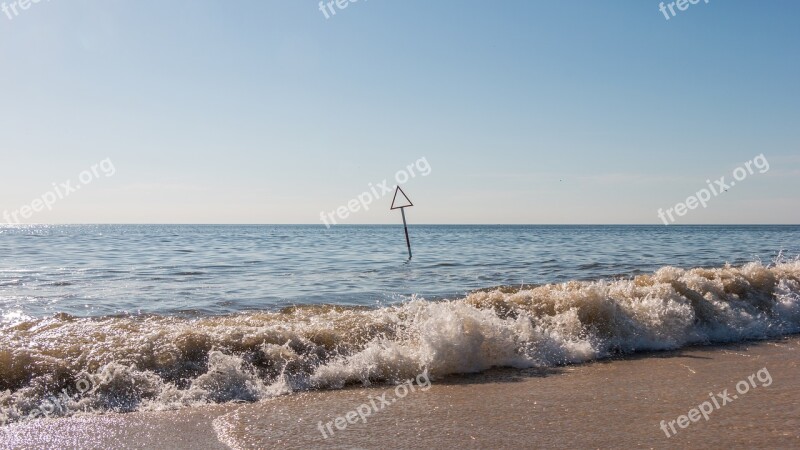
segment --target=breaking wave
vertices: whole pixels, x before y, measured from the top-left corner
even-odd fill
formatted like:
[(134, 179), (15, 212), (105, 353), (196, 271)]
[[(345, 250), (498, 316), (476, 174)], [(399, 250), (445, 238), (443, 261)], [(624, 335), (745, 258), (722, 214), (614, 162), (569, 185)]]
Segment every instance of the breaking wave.
[(375, 309), (328, 306), (299, 306), (276, 312), (257, 312), (192, 319), (156, 316), (81, 318), (63, 315), (42, 319), (21, 319), (17, 323), (0, 325), (0, 423), (15, 422), (43, 415), (54, 416), (169, 409), (220, 402), (255, 401), (299, 391), (405, 379), (426, 370), (432, 377), (481, 371), (493, 367), (542, 367), (582, 362), (629, 352), (673, 349), (695, 343), (717, 343), (766, 338), (800, 332), (800, 260), (767, 266), (755, 262), (739, 267), (681, 269), (667, 266), (651, 274), (620, 280), (580, 281), (519, 288), (499, 288), (472, 293), (461, 299), (433, 302), (418, 298), (401, 305)]

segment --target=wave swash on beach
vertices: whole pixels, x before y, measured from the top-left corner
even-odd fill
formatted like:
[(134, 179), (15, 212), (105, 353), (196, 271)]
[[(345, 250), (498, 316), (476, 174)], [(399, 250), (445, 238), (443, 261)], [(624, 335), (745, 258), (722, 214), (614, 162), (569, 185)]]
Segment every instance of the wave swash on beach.
[(298, 306), (278, 312), (256, 312), (193, 319), (147, 315), (82, 319), (66, 315), (2, 325), (0, 329), (0, 423), (25, 421), (56, 395), (60, 400), (47, 411), (53, 416), (170, 409), (212, 403), (258, 400), (309, 389), (337, 389), (346, 385), (399, 381), (426, 371), (434, 378), (452, 374), (477, 372), (493, 367), (529, 368), (577, 363), (624, 353), (671, 349), (698, 343), (716, 343), (773, 337), (800, 332), (800, 260), (767, 266), (755, 262), (739, 267), (681, 269), (667, 266), (652, 274), (622, 280), (576, 281), (520, 289), (500, 288), (472, 293), (461, 299), (434, 302), (418, 299), (396, 306), (373, 309), (326, 306)]

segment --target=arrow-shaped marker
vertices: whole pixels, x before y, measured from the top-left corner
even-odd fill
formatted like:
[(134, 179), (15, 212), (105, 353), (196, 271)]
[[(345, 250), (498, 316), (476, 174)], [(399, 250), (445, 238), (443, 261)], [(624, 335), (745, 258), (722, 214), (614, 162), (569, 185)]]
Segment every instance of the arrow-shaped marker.
[[(409, 259), (411, 259), (412, 255), (406, 220), (404, 210), (404, 208), (414, 206), (413, 204), (400, 187), (401, 186), (397, 186), (392, 203), (390, 210), (399, 209), (401, 210), (403, 221), (408, 251), (409, 255)], [(402, 197), (400, 203), (398, 203), (398, 193), (400, 193)], [(402, 203), (404, 199), (405, 203)]]

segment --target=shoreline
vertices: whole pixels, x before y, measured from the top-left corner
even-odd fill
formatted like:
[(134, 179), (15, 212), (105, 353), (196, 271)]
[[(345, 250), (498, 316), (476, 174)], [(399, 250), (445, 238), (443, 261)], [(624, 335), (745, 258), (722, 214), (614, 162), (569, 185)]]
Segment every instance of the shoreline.
[[(222, 404), (159, 412), (141, 412), (44, 420), (12, 425), (0, 430), (2, 449), (53, 448), (205, 448), (211, 449), (288, 448), (379, 448), (389, 442), (399, 448), (560, 448), (609, 448), (616, 447), (657, 448), (699, 446), (720, 448), (787, 447), (800, 445), (800, 395), (800, 334), (782, 338), (717, 345), (695, 345), (676, 350), (625, 355), (580, 364), (541, 369), (492, 369), (482, 373), (450, 376), (433, 380), (429, 390), (416, 392), (368, 417), (365, 424), (359, 419), (325, 439), (318, 426), (392, 390), (392, 386), (354, 387), (331, 391), (310, 391), (249, 404)], [(769, 386), (757, 386), (741, 398), (712, 411), (707, 421), (701, 418), (667, 438), (659, 422), (674, 420), (707, 399), (709, 392), (734, 392), (737, 383), (767, 367), (772, 381)]]

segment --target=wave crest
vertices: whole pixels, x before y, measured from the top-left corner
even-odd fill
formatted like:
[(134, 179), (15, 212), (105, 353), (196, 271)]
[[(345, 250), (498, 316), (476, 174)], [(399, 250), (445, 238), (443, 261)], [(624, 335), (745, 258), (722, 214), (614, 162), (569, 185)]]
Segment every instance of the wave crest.
[(325, 306), (292, 307), (280, 312), (260, 312), (196, 319), (157, 316), (80, 318), (62, 315), (1, 326), (0, 339), (0, 422), (26, 420), (47, 403), (46, 415), (62, 416), (110, 411), (156, 410), (228, 401), (254, 401), (302, 390), (340, 388), (348, 384), (401, 380), (426, 370), (433, 376), (482, 371), (491, 367), (542, 367), (587, 361), (620, 353), (678, 348), (689, 344), (727, 342), (780, 336), (800, 332), (800, 260), (768, 266), (756, 263), (735, 267), (681, 269), (667, 266), (654, 273), (621, 280), (577, 281), (517, 289), (499, 288), (474, 292), (461, 299), (437, 302), (416, 299), (401, 305), (374, 309)]

